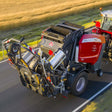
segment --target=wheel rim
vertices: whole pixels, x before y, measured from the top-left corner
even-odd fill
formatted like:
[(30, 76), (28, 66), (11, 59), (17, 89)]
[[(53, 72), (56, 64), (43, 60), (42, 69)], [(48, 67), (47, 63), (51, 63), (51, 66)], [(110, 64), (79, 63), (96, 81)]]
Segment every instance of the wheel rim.
[(77, 81), (76, 88), (76, 89), (79, 93), (80, 92), (84, 89), (85, 85), (85, 79), (86, 78), (82, 77)]
[(18, 50), (18, 47), (16, 46), (14, 48), (13, 46), (13, 51), (15, 54)]

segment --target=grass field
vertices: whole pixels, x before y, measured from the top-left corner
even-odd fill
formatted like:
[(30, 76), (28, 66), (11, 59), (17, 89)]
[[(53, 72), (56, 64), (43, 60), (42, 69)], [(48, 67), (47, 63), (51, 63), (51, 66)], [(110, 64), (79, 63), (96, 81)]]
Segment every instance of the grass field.
[[(23, 37), (25, 38), (25, 42), (28, 43), (35, 41), (38, 41), (36, 40), (40, 39), (40, 37), (42, 30), (43, 30), (49, 26), (53, 24), (59, 23), (64, 20), (66, 21), (70, 21), (70, 22), (82, 25), (86, 27), (90, 27), (90, 26), (95, 24), (91, 21), (96, 20), (101, 18), (101, 17), (99, 13), (98, 8), (96, 8), (89, 10), (89, 11), (77, 14), (73, 14), (70, 16), (68, 16), (56, 19), (52, 21), (52, 20), (45, 22), (40, 23), (33, 25), (31, 25), (27, 27), (23, 27), (17, 28), (12, 30), (0, 31), (0, 41), (4, 40), (2, 39), (8, 38), (12, 38), (21, 39), (19, 38)], [(112, 6), (111, 5), (107, 7), (103, 7), (104, 10), (111, 9), (112, 9)], [(2, 52), (0, 52), (0, 60), (2, 60), (3, 59)], [(2, 49), (1, 46), (1, 41), (0, 43), (0, 50)]]
[(38, 23), (49, 20), (69, 15), (92, 9), (93, 8), (100, 6), (109, 5), (107, 4), (112, 4), (112, 0), (77, 0), (71, 0), (73, 1), (67, 0), (32, 0), (12, 0), (0, 0), (0, 28), (1, 30), (14, 28), (17, 27), (26, 25), (30, 25), (36, 23)]

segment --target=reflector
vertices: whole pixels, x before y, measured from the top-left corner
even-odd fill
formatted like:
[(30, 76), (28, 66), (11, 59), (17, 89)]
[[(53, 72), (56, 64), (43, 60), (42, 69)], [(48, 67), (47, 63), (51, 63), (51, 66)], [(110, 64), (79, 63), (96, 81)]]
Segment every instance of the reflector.
[(54, 55), (53, 51), (51, 50), (49, 50), (48, 54), (49, 52), (49, 55)]
[(44, 35), (42, 35), (41, 37), (41, 41), (43, 39)]
[(99, 11), (102, 11), (102, 7), (98, 8), (101, 10)]
[(96, 27), (100, 27), (100, 22), (98, 21), (96, 21), (96, 26), (95, 24)]

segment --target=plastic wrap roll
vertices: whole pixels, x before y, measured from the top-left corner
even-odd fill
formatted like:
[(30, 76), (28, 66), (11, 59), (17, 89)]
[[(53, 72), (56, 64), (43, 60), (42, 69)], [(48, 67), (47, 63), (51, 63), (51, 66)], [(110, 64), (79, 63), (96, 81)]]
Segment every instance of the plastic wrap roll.
[(64, 58), (65, 54), (63, 51), (59, 50), (51, 60), (50, 59), (50, 64), (51, 64), (53, 68), (59, 63), (60, 63), (60, 61)]

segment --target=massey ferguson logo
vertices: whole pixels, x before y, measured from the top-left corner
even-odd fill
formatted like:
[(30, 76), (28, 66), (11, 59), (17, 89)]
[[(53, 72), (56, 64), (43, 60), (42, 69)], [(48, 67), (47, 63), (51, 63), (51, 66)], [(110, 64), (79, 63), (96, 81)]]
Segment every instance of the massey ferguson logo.
[(49, 45), (51, 48), (53, 46), (53, 42), (50, 42)]

